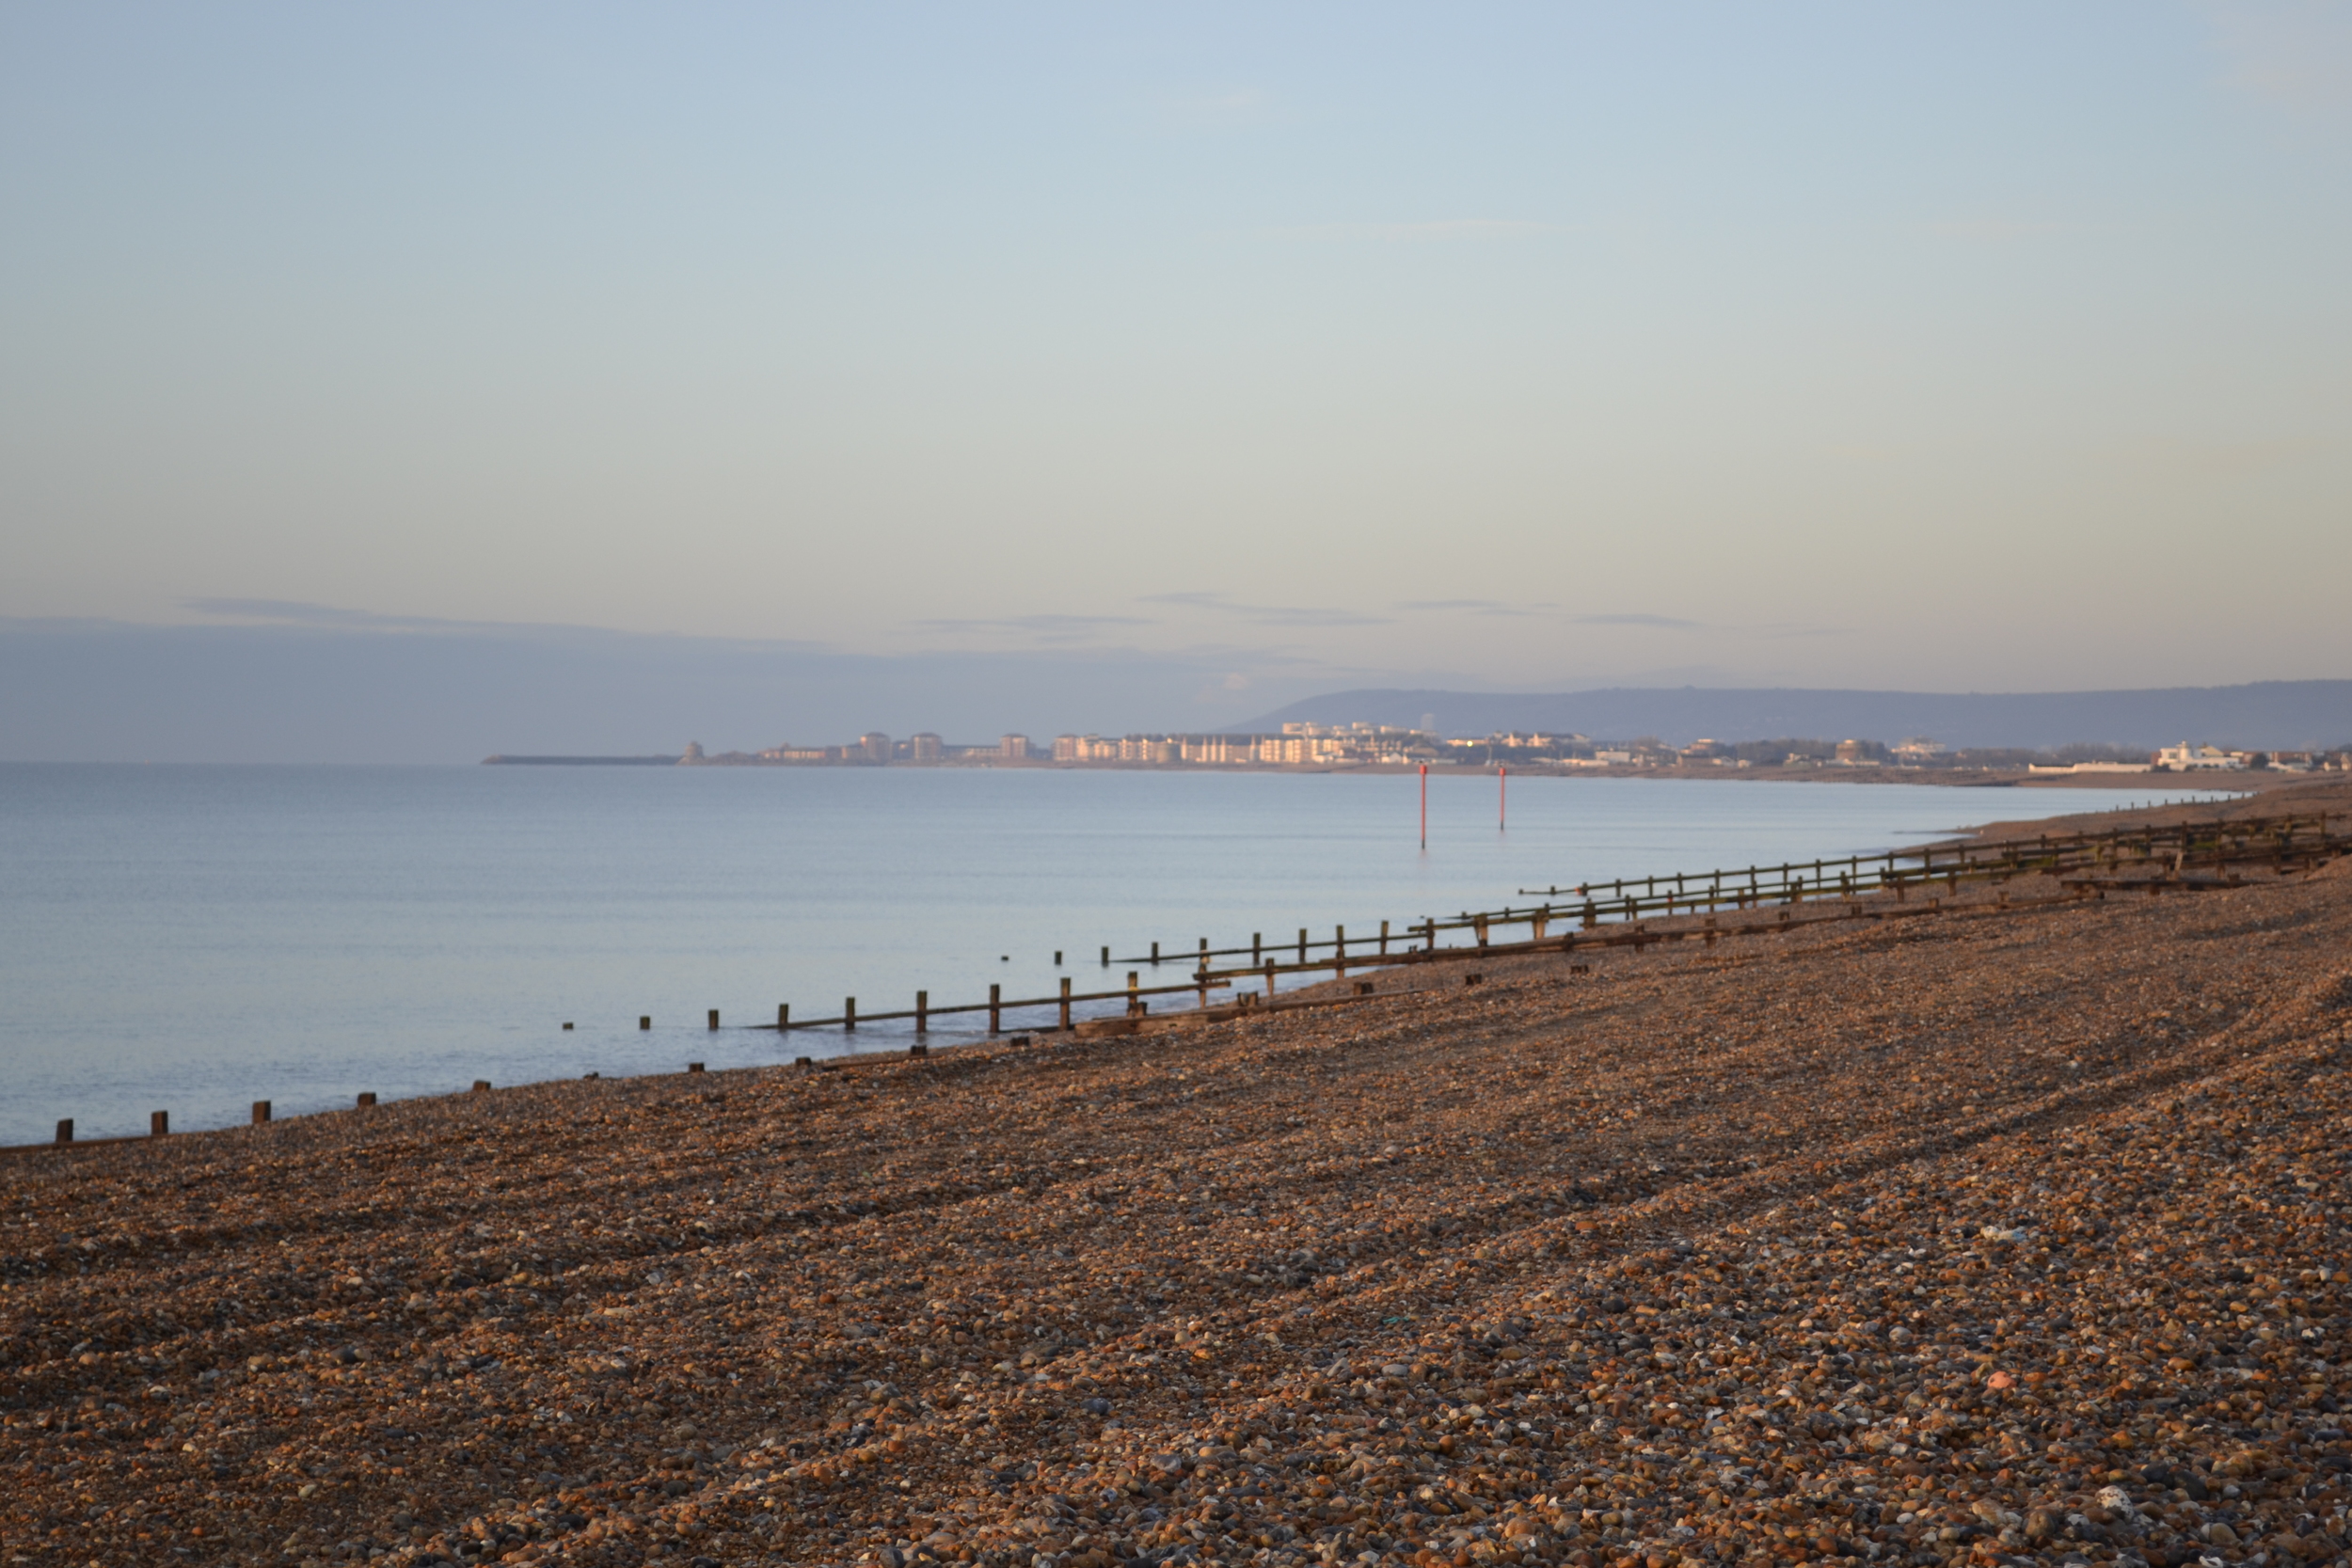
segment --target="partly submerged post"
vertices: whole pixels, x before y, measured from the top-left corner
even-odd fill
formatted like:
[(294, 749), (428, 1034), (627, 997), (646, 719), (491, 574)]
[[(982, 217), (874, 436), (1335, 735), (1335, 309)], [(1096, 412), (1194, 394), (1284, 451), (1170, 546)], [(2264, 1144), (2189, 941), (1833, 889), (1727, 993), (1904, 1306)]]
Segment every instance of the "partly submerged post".
[(1276, 990), (1276, 964), (1270, 959), (1264, 965), (1265, 1003), (1270, 1008), (1274, 1001)]
[(856, 1000), (854, 996), (845, 997), (843, 1021), (845, 1032), (853, 1032), (856, 1026)]
[(1001, 984), (991, 983), (988, 1008), (988, 1034), (993, 1037), (1001, 1033)]
[(720, 1009), (712, 1008), (707, 1010), (707, 1027), (709, 1031), (716, 1032), (720, 1027)]
[(1127, 972), (1127, 1016), (1132, 1018), (1138, 1015), (1138, 976), (1136, 972)]
[(1072, 982), (1070, 977), (1062, 976), (1060, 983), (1059, 1008), (1059, 1028), (1066, 1032), (1072, 1027)]
[(650, 1016), (640, 1016), (638, 1028), (642, 1031), (650, 1031), (651, 1022)]
[(928, 1034), (928, 990), (919, 990), (916, 993), (915, 1011), (915, 1033), (919, 1036)]
[(776, 1027), (779, 1033), (787, 1032), (789, 1027), (789, 1004), (779, 1004), (777, 1009), (777, 1021)]

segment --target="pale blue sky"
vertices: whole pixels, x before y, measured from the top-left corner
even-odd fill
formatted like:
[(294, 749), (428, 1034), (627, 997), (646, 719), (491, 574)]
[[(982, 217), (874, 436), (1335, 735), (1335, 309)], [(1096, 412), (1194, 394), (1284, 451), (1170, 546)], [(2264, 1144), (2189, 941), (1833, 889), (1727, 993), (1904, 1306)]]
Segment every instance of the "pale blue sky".
[(226, 622), (338, 612), (804, 641), (849, 653), (1035, 649), (1178, 659), (1232, 706), (1256, 687), (1445, 683), (1540, 689), (1631, 679), (2012, 690), (2352, 675), (2343, 593), (2352, 568), (2352, 5), (1965, 4), (1135, 7), (15, 4), (0, 10), (0, 616)]

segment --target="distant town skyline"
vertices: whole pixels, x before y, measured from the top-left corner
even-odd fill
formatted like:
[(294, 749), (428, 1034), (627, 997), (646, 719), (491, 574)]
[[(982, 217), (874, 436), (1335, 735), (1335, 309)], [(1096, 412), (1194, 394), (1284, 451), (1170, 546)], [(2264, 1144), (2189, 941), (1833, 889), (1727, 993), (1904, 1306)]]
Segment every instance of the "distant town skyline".
[(0, 262), (0, 617), (22, 628), (69, 622), (375, 639), (708, 639), (847, 661), (905, 657), (1028, 669), (1073, 689), (1114, 664), (1207, 720), (1348, 687), (1817, 686), (2025, 691), (2352, 675), (2340, 584), (2352, 578), (2352, 8), (2337, 2), (1585, 7), (882, 7), (162, 8), (96, 2), (0, 10), (0, 170), (12, 232)]

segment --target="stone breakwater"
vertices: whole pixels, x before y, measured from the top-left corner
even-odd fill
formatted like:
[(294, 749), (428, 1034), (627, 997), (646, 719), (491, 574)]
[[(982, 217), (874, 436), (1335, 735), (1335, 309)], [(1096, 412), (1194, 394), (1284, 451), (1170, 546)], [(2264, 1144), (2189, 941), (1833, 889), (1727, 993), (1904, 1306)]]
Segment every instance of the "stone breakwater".
[(1115, 1563), (1708, 1564), (2017, 1562), (2310, 1564), (2344, 1559), (2352, 1031), (2351, 861), (2312, 876), (2189, 896), (1801, 931), (1762, 947), (1669, 947), (1486, 966), (1483, 986), (1134, 1036), (702, 1075), (540, 1085), (0, 1164), (0, 1541), (12, 1563), (977, 1563), (982, 1568), (1108, 1568)]

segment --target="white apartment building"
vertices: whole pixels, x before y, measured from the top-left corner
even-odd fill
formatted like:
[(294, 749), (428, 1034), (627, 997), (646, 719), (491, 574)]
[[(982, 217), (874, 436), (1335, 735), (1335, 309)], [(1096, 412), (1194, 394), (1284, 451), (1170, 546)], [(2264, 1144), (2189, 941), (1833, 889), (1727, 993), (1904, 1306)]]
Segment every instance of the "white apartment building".
[(2178, 771), (2218, 769), (2227, 770), (2241, 769), (2248, 766), (2244, 754), (2228, 752), (2209, 744), (2196, 745), (2184, 741), (2176, 746), (2161, 749), (2156, 755), (2156, 764)]

